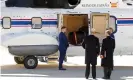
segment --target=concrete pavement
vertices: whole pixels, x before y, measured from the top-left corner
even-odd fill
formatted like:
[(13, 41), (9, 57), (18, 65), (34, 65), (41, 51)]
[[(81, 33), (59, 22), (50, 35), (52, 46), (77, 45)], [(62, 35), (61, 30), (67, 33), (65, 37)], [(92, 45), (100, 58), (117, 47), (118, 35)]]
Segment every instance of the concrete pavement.
[[(2, 66), (1, 69), (1, 76), (2, 76), (0, 80), (27, 80), (27, 79), (30, 80), (54, 80), (52, 79), (59, 80), (85, 80), (84, 75), (85, 71), (85, 67), (67, 67), (66, 65), (67, 70), (65, 71), (59, 71), (57, 67), (57, 65), (51, 65), (53, 64), (49, 65), (49, 67), (45, 65), (40, 65), (35, 69), (33, 69), (29, 70), (24, 68), (23, 65), (10, 65)], [(111, 80), (133, 80), (133, 67), (115, 67), (115, 68), (112, 74)], [(97, 67), (97, 76), (98, 80), (102, 80), (103, 79), (99, 79), (103, 76), (103, 71), (101, 67)], [(91, 79), (91, 74), (90, 77)], [(54, 66), (56, 67), (53, 67)]]

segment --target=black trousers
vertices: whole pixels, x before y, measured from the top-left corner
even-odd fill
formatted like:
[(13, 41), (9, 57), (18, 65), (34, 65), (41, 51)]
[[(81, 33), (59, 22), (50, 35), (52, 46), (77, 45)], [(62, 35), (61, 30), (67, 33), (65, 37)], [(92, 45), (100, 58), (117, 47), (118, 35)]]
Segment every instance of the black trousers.
[[(90, 74), (90, 64), (86, 64), (86, 65), (85, 77), (88, 79)], [(95, 78), (96, 78), (96, 65), (92, 65), (92, 77)]]
[(112, 68), (104, 67), (104, 77), (106, 78), (110, 78), (112, 72)]

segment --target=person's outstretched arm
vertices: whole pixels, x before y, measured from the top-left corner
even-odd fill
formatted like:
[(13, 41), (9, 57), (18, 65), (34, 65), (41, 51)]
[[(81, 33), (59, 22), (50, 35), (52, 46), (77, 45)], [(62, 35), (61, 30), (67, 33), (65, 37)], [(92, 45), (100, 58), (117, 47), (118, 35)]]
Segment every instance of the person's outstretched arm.
[(60, 44), (62, 40), (62, 35), (63, 34), (59, 33), (59, 39), (58, 37)]
[(67, 48), (69, 47), (68, 39), (67, 38), (65, 34), (64, 33), (63, 38), (64, 42)]
[(113, 49), (115, 49), (116, 44), (115, 43), (115, 39), (113, 39)]
[(82, 46), (85, 50), (86, 47), (85, 46), (86, 38), (85, 36), (82, 43)]

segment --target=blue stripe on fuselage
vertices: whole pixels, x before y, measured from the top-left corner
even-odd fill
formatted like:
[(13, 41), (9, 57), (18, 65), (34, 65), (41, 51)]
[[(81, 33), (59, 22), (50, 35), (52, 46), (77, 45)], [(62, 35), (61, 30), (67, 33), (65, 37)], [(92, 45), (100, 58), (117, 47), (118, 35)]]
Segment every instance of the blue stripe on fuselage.
[(117, 24), (133, 24), (133, 20), (117, 20)]
[(28, 25), (32, 23), (31, 21), (11, 21), (11, 25)]
[[(31, 25), (33, 23), (30, 21), (11, 21), (11, 25)], [(117, 20), (117, 24), (133, 24), (133, 20)], [(54, 21), (42, 21), (42, 25), (57, 25), (58, 23), (56, 20)]]
[[(30, 21), (11, 21), (11, 25), (28, 25), (33, 23)], [(57, 25), (57, 21), (42, 21), (42, 24), (45, 25)]]
[[(33, 23), (30, 21), (11, 21), (11, 25), (31, 25)], [(42, 21), (42, 25), (57, 25), (57, 21)]]
[(45, 25), (57, 25), (57, 21), (42, 21), (42, 24)]

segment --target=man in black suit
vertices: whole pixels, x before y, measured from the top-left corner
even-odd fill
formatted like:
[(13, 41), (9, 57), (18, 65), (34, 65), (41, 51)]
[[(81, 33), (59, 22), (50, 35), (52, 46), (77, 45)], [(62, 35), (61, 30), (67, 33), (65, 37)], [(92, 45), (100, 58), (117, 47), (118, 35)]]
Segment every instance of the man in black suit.
[(93, 79), (96, 79), (96, 72), (97, 58), (99, 54), (100, 50), (100, 47), (99, 40), (95, 35), (96, 32), (95, 29), (92, 29), (91, 31), (91, 35), (85, 37), (84, 41), (83, 41), (82, 45), (85, 50), (85, 59), (86, 69), (85, 76), (87, 80), (89, 78), (90, 70), (90, 63), (92, 66), (92, 75)]

